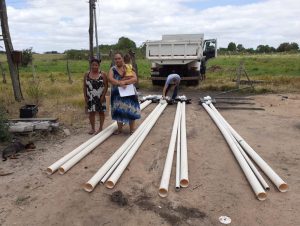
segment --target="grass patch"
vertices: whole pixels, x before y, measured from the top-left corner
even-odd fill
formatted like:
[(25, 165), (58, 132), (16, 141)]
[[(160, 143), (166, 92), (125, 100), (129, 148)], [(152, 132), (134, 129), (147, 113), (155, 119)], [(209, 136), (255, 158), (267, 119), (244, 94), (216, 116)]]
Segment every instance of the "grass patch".
[(0, 103), (0, 141), (2, 142), (9, 141), (11, 138), (11, 136), (8, 130), (8, 126), (7, 122), (8, 116), (5, 108)]
[[(20, 68), (20, 76), (23, 93), (25, 100), (20, 103), (14, 101), (13, 91), (5, 56), (6, 55), (0, 54), (0, 60), (3, 64), (7, 75), (7, 84), (0, 83), (0, 100), (11, 118), (15, 117), (19, 117), (19, 107), (25, 104), (39, 104), (39, 108), (38, 117), (59, 117), (61, 122), (70, 125), (81, 122), (87, 117), (84, 113), (84, 105), (82, 89), (82, 81), (84, 73), (89, 70), (89, 65), (87, 60), (70, 60), (69, 63), (73, 83), (69, 84), (69, 79), (67, 75), (67, 61), (64, 54), (34, 54), (33, 58), (37, 76), (33, 81), (32, 67)], [(216, 91), (220, 92), (237, 88), (236, 85), (232, 80), (236, 77), (236, 70), (241, 60), (244, 62), (245, 68), (248, 74), (252, 80), (263, 80), (264, 83), (255, 85), (255, 90), (247, 89), (239, 91), (242, 92), (254, 93), (279, 92), (299, 92), (300, 88), (300, 54), (281, 55), (278, 54), (274, 55), (231, 56), (219, 56), (218, 58), (209, 60), (207, 66), (206, 80), (196, 87), (183, 86), (187, 90), (197, 90)], [(139, 78), (139, 84), (140, 90), (150, 90), (158, 93), (162, 93), (162, 86), (153, 86), (150, 77), (150, 73), (151, 63), (145, 59), (137, 59)], [(111, 60), (102, 60), (101, 67), (102, 71), (108, 72), (111, 64)]]
[[(201, 87), (204, 89), (213, 90), (227, 89), (228, 86), (234, 88), (235, 84), (232, 80), (236, 78), (237, 70), (241, 61), (244, 63), (245, 69), (251, 80), (260, 80), (264, 82), (263, 84), (255, 85), (255, 92), (261, 93), (265, 90), (267, 92), (296, 92), (300, 90), (300, 55), (296, 54), (284, 55), (277, 54), (273, 55), (264, 55), (242, 56), (220, 56), (217, 58), (209, 60), (207, 66), (207, 79), (203, 82)], [(247, 79), (245, 77), (241, 79)]]

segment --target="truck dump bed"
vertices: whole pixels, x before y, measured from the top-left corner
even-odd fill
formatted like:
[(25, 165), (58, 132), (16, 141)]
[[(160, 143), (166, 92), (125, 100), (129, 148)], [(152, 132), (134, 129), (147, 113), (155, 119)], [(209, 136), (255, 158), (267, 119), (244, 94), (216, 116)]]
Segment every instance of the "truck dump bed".
[(162, 64), (186, 64), (190, 62), (195, 60), (199, 60), (202, 56), (203, 51), (202, 48), (204, 34), (182, 34), (180, 35), (163, 35), (162, 40), (156, 41), (146, 41), (146, 58), (157, 63)]

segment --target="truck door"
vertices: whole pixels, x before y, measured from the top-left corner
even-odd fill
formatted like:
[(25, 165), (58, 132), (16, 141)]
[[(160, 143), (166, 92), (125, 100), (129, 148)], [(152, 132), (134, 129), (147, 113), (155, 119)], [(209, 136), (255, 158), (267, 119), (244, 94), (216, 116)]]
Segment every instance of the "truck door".
[(215, 39), (209, 39), (204, 41), (203, 50), (203, 56), (205, 56), (207, 61), (209, 58), (213, 58), (217, 56), (217, 40)]

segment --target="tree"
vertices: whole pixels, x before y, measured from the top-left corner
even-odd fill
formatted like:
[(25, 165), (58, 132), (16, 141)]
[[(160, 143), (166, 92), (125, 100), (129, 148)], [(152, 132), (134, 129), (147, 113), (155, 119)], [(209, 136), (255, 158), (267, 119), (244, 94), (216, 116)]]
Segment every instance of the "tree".
[(139, 50), (139, 54), (137, 55), (141, 55), (139, 57), (145, 58), (146, 52), (146, 43), (144, 43), (137, 49)]
[(293, 42), (289, 45), (291, 45), (291, 49), (294, 50), (298, 51), (299, 49), (299, 45), (297, 43)]
[(118, 43), (116, 45), (116, 49), (122, 50), (129, 49), (136, 49), (136, 45), (135, 42), (126, 37), (121, 37), (120, 39), (119, 37)]
[(235, 43), (234, 42), (230, 42), (228, 45), (228, 49), (227, 47), (228, 51), (230, 51), (235, 52), (237, 48)]
[(238, 44), (236, 48), (238, 52), (241, 52), (245, 50), (245, 49), (242, 44)]
[(257, 45), (256, 52), (261, 53), (270, 53), (271, 51), (271, 47), (268, 45), (259, 45), (258, 47)]
[(255, 52), (256, 51), (252, 48), (248, 48), (247, 50), (246, 48), (246, 52), (251, 53), (249, 54), (254, 54)]
[(268, 45), (259, 45), (258, 47), (257, 45), (256, 52), (259, 53), (271, 53), (276, 52), (276, 49), (275, 48)]
[(15, 100), (20, 102), (23, 98), (22, 92), (21, 89), (20, 81), (17, 69), (15, 65), (14, 64), (12, 56), (13, 51), (14, 51), (11, 39), (9, 30), (7, 13), (6, 4), (5, 0), (1, 0), (0, 3), (0, 16), (2, 33), (5, 46), (6, 53), (7, 59), (8, 64), (14, 93)]
[(286, 52), (291, 50), (291, 47), (289, 43), (287, 42), (283, 42), (285, 43), (281, 43), (277, 49), (278, 52)]

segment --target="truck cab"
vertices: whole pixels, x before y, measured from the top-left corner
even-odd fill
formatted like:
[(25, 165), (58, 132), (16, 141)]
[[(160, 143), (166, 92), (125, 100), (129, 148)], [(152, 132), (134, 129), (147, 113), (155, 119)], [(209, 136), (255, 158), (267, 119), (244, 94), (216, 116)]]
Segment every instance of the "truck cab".
[(217, 43), (216, 39), (204, 40), (204, 34), (181, 34), (177, 35), (163, 35), (162, 40), (156, 41), (146, 41), (146, 58), (151, 61), (151, 77), (153, 85), (159, 85), (164, 83), (168, 75), (172, 73), (176, 73), (180, 75), (183, 81), (187, 81), (190, 84), (196, 85), (204, 78), (206, 69), (205, 65), (207, 60), (216, 56)]

